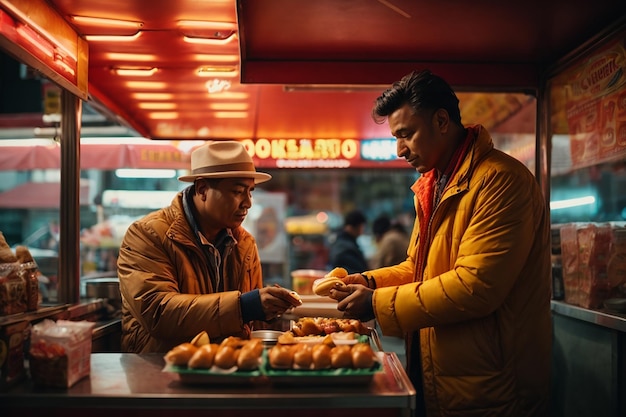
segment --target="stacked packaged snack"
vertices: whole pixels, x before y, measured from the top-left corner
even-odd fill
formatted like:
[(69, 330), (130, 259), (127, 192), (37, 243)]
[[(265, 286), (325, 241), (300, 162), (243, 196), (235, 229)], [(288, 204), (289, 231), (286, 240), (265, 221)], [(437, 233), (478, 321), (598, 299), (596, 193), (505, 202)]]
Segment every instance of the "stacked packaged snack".
[(563, 225), (560, 229), (561, 259), (562, 265), (562, 272), (564, 291), (564, 301), (569, 304), (575, 305), (579, 305), (579, 273), (578, 250), (578, 245), (577, 232), (578, 224), (571, 223)]
[(27, 310), (26, 282), (19, 273), (19, 265), (18, 260), (7, 243), (1, 231), (0, 233), (0, 316), (21, 313)]
[(27, 320), (18, 320), (7, 323), (0, 326), (0, 392), (16, 384), (23, 379), (26, 375), (24, 360), (25, 356), (24, 352), (30, 332), (29, 330), (30, 324)]
[(618, 289), (618, 293), (612, 295), (622, 297), (626, 295), (626, 288), (624, 288), (626, 281), (626, 227), (622, 226), (615, 226), (613, 229), (612, 242), (608, 257), (607, 268), (607, 278), (611, 286)]
[(587, 308), (596, 309), (602, 307), (605, 300), (616, 295), (626, 280), (624, 274), (626, 262), (626, 241), (625, 236), (626, 230), (622, 225), (611, 223), (572, 223), (561, 226), (560, 231), (563, 280), (565, 293), (565, 302)]
[(69, 387), (90, 374), (90, 360), (92, 344), (92, 329), (96, 323), (84, 321), (77, 322), (61, 320), (54, 322), (50, 320), (46, 320), (34, 325), (32, 329), (29, 355), (30, 373), (35, 384), (63, 388)]
[(40, 272), (35, 261), (27, 247), (23, 246), (17, 246), (15, 250), (19, 265), (21, 275), (25, 282), (26, 287), (27, 305), (27, 310), (32, 311), (37, 310), (41, 301), (41, 296), (39, 290), (39, 278)]
[(607, 265), (609, 250), (611, 245), (612, 229), (611, 224), (596, 224), (592, 223), (578, 229), (579, 274), (580, 296), (579, 301), (579, 305), (586, 308), (601, 308), (605, 299), (609, 298), (612, 289), (607, 278)]

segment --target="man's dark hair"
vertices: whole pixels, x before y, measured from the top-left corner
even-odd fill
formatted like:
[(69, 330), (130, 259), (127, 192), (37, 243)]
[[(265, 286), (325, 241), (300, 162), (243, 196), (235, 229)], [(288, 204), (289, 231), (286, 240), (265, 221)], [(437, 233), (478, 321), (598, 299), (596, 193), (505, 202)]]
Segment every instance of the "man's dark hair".
[(347, 213), (344, 218), (344, 226), (359, 226), (368, 222), (365, 216), (361, 211), (357, 210), (354, 210)]
[(373, 221), (372, 227), (372, 231), (375, 237), (380, 237), (386, 233), (391, 227), (391, 222), (390, 218), (386, 215), (381, 215)]
[(405, 76), (399, 81), (394, 82), (392, 86), (381, 94), (375, 101), (372, 111), (372, 117), (376, 123), (381, 124), (385, 121), (388, 116), (406, 103), (408, 103), (416, 111), (423, 109), (433, 109), (431, 110), (443, 109), (447, 111), (451, 120), (460, 125), (461, 123), (461, 117), (459, 107), (459, 101), (454, 91), (448, 83), (428, 70), (415, 71)]
[(196, 182), (198, 182), (202, 181), (210, 188), (217, 188), (217, 187), (222, 180), (224, 178), (196, 178), (194, 182), (194, 187)]

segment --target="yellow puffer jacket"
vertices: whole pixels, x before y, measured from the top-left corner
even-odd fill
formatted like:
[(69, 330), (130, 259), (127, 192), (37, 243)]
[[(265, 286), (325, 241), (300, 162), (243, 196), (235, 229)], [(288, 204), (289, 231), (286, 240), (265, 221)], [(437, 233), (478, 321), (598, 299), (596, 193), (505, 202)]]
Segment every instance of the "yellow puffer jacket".
[[(481, 416), (541, 416), (548, 415), (552, 334), (550, 304), (551, 294), (551, 276), (548, 213), (543, 195), (534, 177), (521, 163), (493, 147), (492, 139), (484, 128), (475, 125), (478, 136), (456, 175), (449, 181), (440, 204), (434, 211), (430, 227), (431, 241), (426, 257), (422, 281), (418, 277), (415, 268), (421, 209), (415, 199), (418, 218), (413, 231), (407, 260), (396, 266), (366, 272), (377, 281), (373, 300), (376, 317), (383, 334), (411, 338), (411, 333), (419, 330), (424, 389), (428, 416)], [(420, 177), (413, 188), (420, 186)]]
[(182, 205), (182, 193), (178, 193), (169, 207), (154, 212), (130, 225), (121, 246), (118, 261), (118, 272), (122, 297), (122, 350), (130, 352), (165, 352), (178, 344), (189, 341), (204, 329), (214, 341), (230, 335), (244, 336), (249, 333), (248, 325), (243, 323), (239, 300), (241, 293), (262, 287), (262, 273), (255, 239), (241, 227), (231, 231), (238, 242), (232, 253), (223, 260), (227, 269), (224, 285), (225, 292), (213, 293), (206, 257), (196, 244), (192, 230), (185, 217)]

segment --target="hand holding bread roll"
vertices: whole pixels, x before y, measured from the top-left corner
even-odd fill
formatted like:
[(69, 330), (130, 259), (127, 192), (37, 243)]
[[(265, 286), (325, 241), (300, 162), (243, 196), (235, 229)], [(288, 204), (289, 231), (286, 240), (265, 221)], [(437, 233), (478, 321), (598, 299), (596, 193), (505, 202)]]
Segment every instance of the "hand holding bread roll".
[(334, 288), (341, 288), (346, 287), (342, 279), (348, 275), (347, 269), (341, 267), (337, 267), (332, 270), (323, 278), (315, 280), (312, 287), (314, 293), (321, 296), (330, 296), (330, 290)]
[(283, 314), (288, 310), (301, 305), (302, 303), (301, 297), (294, 291), (275, 285), (273, 286), (267, 286), (259, 289), (259, 293), (261, 301), (262, 308), (265, 315), (265, 320), (271, 320)]

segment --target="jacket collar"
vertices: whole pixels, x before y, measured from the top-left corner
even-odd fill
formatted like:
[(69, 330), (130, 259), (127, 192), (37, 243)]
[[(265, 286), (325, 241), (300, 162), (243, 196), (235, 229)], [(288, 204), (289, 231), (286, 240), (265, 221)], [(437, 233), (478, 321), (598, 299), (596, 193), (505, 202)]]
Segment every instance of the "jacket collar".
[(480, 125), (474, 125), (466, 127), (474, 135), (474, 141), (455, 176), (449, 180), (449, 184), (453, 184), (460, 189), (467, 189), (472, 175), (476, 166), (494, 147), (492, 139), (487, 129)]
[[(195, 236), (199, 244), (204, 245), (209, 243), (204, 235), (203, 235), (195, 218), (193, 207), (193, 203), (194, 185), (191, 185), (182, 191), (182, 205), (185, 217)], [(223, 252), (224, 247), (238, 243), (231, 229), (223, 229), (218, 234), (217, 239), (214, 245), (217, 248), (222, 252)]]
[[(493, 141), (487, 129), (478, 124), (465, 127), (474, 137), (474, 142), (470, 147), (465, 157), (455, 175), (447, 181), (448, 187), (453, 186), (460, 190), (465, 190), (468, 188), (470, 179), (475, 167), (493, 148)], [(415, 193), (421, 187), (426, 175), (435, 175), (430, 171), (418, 178), (411, 188)]]

